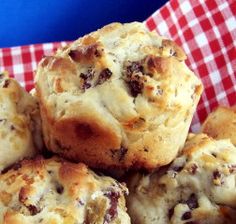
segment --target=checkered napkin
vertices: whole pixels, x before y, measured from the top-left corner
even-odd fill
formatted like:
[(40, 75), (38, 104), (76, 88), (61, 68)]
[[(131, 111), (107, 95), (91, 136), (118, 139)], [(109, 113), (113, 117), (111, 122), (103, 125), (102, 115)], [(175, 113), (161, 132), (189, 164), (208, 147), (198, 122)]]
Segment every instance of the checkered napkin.
[(160, 34), (171, 38), (179, 44), (184, 50), (188, 57), (187, 64), (202, 80), (205, 89), (201, 98), (192, 123), (192, 130), (195, 131), (199, 129), (200, 122), (202, 122), (210, 111), (220, 104), (233, 106), (236, 105), (236, 0), (171, 0), (165, 5), (146, 20), (145, 22), (150, 30), (155, 30)]
[[(218, 105), (222, 104), (231, 106), (236, 105), (236, 0), (170, 0), (167, 4), (157, 11), (145, 21), (146, 26), (151, 30), (156, 30), (159, 34), (169, 37), (178, 43), (184, 50), (188, 57), (187, 64), (201, 79), (205, 88), (192, 123), (192, 131), (199, 130), (200, 124), (206, 117), (208, 113)], [(51, 55), (59, 46), (65, 46), (66, 42), (53, 43), (41, 44), (0, 49), (0, 70), (8, 70), (11, 76), (13, 76), (28, 90), (33, 89), (33, 72), (43, 55)]]

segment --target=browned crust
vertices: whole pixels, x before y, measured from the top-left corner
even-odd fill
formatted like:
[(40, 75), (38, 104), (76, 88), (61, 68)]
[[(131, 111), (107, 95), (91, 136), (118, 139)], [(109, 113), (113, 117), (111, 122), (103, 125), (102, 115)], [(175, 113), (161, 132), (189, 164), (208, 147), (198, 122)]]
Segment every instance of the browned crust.
[[(53, 150), (53, 151), (65, 156), (66, 157), (75, 161), (80, 161), (87, 162), (90, 164), (89, 160), (97, 162), (95, 163), (100, 163), (100, 159), (97, 154), (98, 150), (100, 152), (99, 154), (103, 159), (103, 160), (107, 157), (108, 162), (111, 159), (109, 155), (111, 149), (120, 147), (120, 139), (116, 135), (111, 129), (110, 127), (102, 126), (98, 124), (96, 119), (94, 120), (91, 118), (79, 118), (77, 119), (70, 118), (66, 119), (62, 119), (58, 121), (51, 122), (47, 128), (51, 135), (55, 138), (50, 140), (50, 145), (47, 146)], [(94, 147), (92, 148), (87, 146), (92, 144)]]
[(168, 58), (158, 57), (151, 55), (149, 56), (145, 59), (147, 66), (149, 70), (149, 71), (154, 73), (156, 72), (164, 74), (165, 73), (168, 71), (170, 63), (170, 59)]
[[(19, 224), (31, 221), (35, 223), (35, 220), (33, 216), (38, 215), (43, 219), (43, 214), (46, 217), (47, 223), (56, 224), (57, 218), (52, 213), (59, 211), (63, 212), (61, 218), (64, 222), (71, 221), (70, 217), (73, 217), (73, 223), (78, 219), (83, 218), (90, 223), (95, 223), (94, 221), (96, 217), (102, 220), (106, 218), (106, 213), (111, 214), (113, 223), (123, 219), (130, 223), (128, 216), (126, 213), (124, 193), (128, 191), (125, 185), (119, 183), (115, 180), (109, 177), (103, 176), (98, 176), (84, 164), (80, 163), (77, 164), (69, 162), (57, 157), (54, 157), (46, 160), (41, 157), (38, 157), (33, 160), (25, 160), (21, 162), (17, 169), (12, 169), (0, 176), (0, 182), (3, 184), (7, 184), (8, 188), (6, 189), (11, 196), (7, 195), (5, 191), (0, 190), (0, 203), (4, 203), (6, 210), (4, 211), (2, 219), (4, 224)], [(65, 204), (60, 204), (60, 202), (53, 201), (53, 206), (55, 203), (55, 207), (43, 202), (40, 206), (32, 199), (35, 195), (37, 199), (37, 190), (41, 181), (50, 184), (41, 189), (48, 189), (53, 192), (57, 193), (63, 198), (64, 196), (66, 200)], [(91, 210), (91, 203), (92, 203), (99, 208), (103, 205), (105, 210), (95, 214), (94, 210)], [(47, 198), (47, 190), (42, 196), (49, 203), (52, 197)], [(17, 194), (17, 198), (13, 198), (17, 201), (12, 201), (10, 205), (7, 204), (10, 199), (11, 202), (13, 194)], [(109, 209), (111, 207), (112, 203), (116, 203), (113, 208), (115, 211), (114, 215)], [(97, 192), (100, 193), (96, 199), (93, 199), (92, 195)], [(39, 213), (48, 207), (49, 209), (44, 213)], [(84, 211), (85, 217), (81, 217), (81, 212)], [(82, 206), (80, 212), (77, 206)], [(52, 217), (47, 216), (51, 211)], [(71, 202), (67, 208), (66, 203)], [(113, 194), (117, 198), (113, 199)], [(102, 199), (105, 203), (100, 203)], [(87, 217), (88, 213), (92, 216)], [(124, 213), (120, 212), (120, 208)], [(86, 195), (91, 196), (91, 198), (86, 196)], [(29, 179), (33, 181), (28, 182)], [(13, 210), (12, 207), (16, 206)]]
[(96, 58), (101, 58), (103, 53), (101, 47), (99, 43), (92, 43), (92, 44), (84, 46), (79, 46), (75, 49), (70, 51), (69, 54), (73, 61), (81, 63), (89, 63), (93, 62)]
[[(80, 110), (79, 105), (73, 108), (62, 108), (66, 110), (65, 115), (56, 117), (56, 109), (51, 105), (47, 105), (47, 96), (42, 96), (40, 90), (43, 94), (43, 83), (40, 79), (36, 86), (40, 103), (42, 117), (43, 121), (44, 137), (48, 149), (66, 158), (76, 161), (86, 162), (89, 166), (99, 168), (117, 167), (120, 168), (137, 168), (144, 167), (147, 169), (152, 169), (170, 162), (177, 153), (182, 144), (179, 144), (178, 139), (170, 138), (174, 133), (163, 127), (164, 134), (160, 133), (158, 137), (164, 136), (162, 140), (157, 139), (155, 134), (148, 134), (143, 138), (144, 132), (154, 132), (154, 128), (149, 128), (146, 121), (143, 121), (139, 116), (135, 117), (130, 115), (131, 119), (122, 119), (122, 121), (113, 116), (119, 122), (117, 129), (113, 130), (112, 124), (109, 124), (107, 120), (102, 118), (101, 114), (97, 115), (95, 105), (94, 110), (86, 112), (86, 116), (75, 112)], [(127, 81), (123, 75), (120, 79), (124, 79), (124, 85), (129, 88), (128, 95), (135, 98), (138, 94), (142, 94), (147, 99), (148, 103), (153, 110), (157, 108), (164, 113), (181, 113), (186, 120), (190, 122), (190, 117), (202, 91), (202, 87), (197, 80), (195, 80), (196, 86), (192, 85), (193, 94), (196, 95), (195, 99), (190, 99), (189, 108), (185, 108), (184, 103), (175, 103), (173, 99), (168, 99), (169, 95), (174, 95), (175, 88), (181, 88), (181, 84), (176, 85), (171, 85), (168, 81), (172, 79), (172, 73), (181, 78), (185, 77), (186, 81), (191, 80), (191, 72), (183, 67), (181, 61), (187, 59), (181, 48), (172, 41), (168, 40), (164, 40), (155, 47), (159, 49), (156, 57), (155, 52), (149, 55), (145, 53), (144, 57), (137, 60), (142, 62), (148, 74), (142, 75), (140, 70), (138, 75), (132, 77)], [(105, 34), (123, 25), (119, 24), (111, 24), (96, 32), (79, 39), (63, 52), (62, 57), (69, 59), (70, 63), (78, 64), (77, 74), (80, 78), (80, 69), (83, 71), (91, 67), (99, 74), (101, 73), (100, 68), (113, 69), (111, 59), (117, 64), (116, 58), (109, 58), (106, 54), (105, 42), (99, 42), (99, 35)], [(60, 77), (53, 81), (56, 88), (56, 93), (63, 93), (63, 88)], [(133, 33), (138, 33), (138, 37), (145, 34), (144, 30), (135, 27), (128, 30), (127, 35)], [(133, 139), (140, 139), (139, 143), (135, 144), (129, 147), (129, 139), (128, 135), (133, 136)], [(158, 86), (160, 89), (161, 97), (156, 97), (158, 93), (152, 98), (154, 90)], [(65, 65), (64, 68), (53, 66), (47, 63), (48, 66), (59, 72), (63, 69), (67, 69)], [(49, 69), (40, 67), (40, 73), (47, 73)], [(161, 55), (161, 50), (169, 50), (169, 54), (165, 54)], [(90, 90), (80, 91), (86, 94), (93, 91), (90, 85)], [(188, 127), (181, 127), (186, 136)], [(164, 127), (172, 118), (168, 118), (163, 125)], [(136, 89), (135, 96), (130, 89)], [(148, 151), (146, 146), (150, 146), (153, 149)], [(150, 79), (150, 84), (144, 84)], [(131, 86), (129, 82), (133, 82), (133, 87)], [(174, 82), (179, 79), (173, 78)], [(174, 147), (176, 143), (179, 147)], [(105, 49), (104, 53), (101, 48)], [(103, 94), (102, 90), (99, 94)], [(110, 63), (110, 66), (105, 66)], [(68, 97), (70, 93), (68, 90)]]
[(72, 74), (76, 74), (76, 66), (69, 58), (65, 58), (53, 56), (46, 56), (48, 57), (44, 57), (41, 63), (42, 68), (43, 67), (47, 67), (49, 70), (50, 71), (60, 71), (60, 74), (67, 74), (69, 71)]
[(171, 55), (175, 56), (178, 60), (183, 61), (187, 59), (187, 56), (186, 55), (180, 46), (179, 46), (173, 41), (168, 39), (164, 39), (162, 42), (162, 46), (166, 48), (169, 48)]
[(201, 134), (194, 136), (185, 146), (183, 150), (183, 154), (187, 154), (185, 155), (190, 156), (201, 149), (202, 148), (206, 146), (212, 142), (212, 138), (204, 134)]
[(202, 132), (207, 134), (212, 137), (216, 139), (222, 139), (226, 138), (230, 139), (233, 144), (236, 145), (236, 108), (231, 108), (224, 106), (219, 106), (210, 114), (209, 114), (207, 118), (204, 122), (202, 126)]

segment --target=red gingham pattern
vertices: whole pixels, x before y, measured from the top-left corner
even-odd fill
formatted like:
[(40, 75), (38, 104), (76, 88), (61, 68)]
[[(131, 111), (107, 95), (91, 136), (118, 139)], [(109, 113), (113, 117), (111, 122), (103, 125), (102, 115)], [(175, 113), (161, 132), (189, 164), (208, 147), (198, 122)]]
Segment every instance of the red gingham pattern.
[(171, 38), (179, 44), (184, 50), (188, 57), (187, 64), (201, 79), (205, 88), (192, 123), (192, 130), (198, 130), (200, 124), (213, 109), (219, 104), (232, 106), (236, 104), (236, 0), (179, 0), (181, 1), (172, 0), (147, 19), (145, 23), (150, 30), (155, 30), (161, 35)]
[[(198, 130), (202, 121), (206, 118), (207, 114), (219, 104), (229, 105), (232, 106), (236, 104), (236, 13), (236, 0), (170, 0), (167, 4), (157, 11), (145, 21), (146, 26), (151, 30), (156, 30), (159, 34), (170, 38), (177, 42), (184, 50), (188, 57), (187, 63), (192, 70), (200, 77), (204, 85), (205, 89), (199, 104), (192, 123), (192, 130)], [(6, 70), (14, 77), (28, 90), (33, 89), (33, 72), (43, 55), (51, 55), (57, 48), (66, 44), (64, 41), (59, 43), (54, 43), (40, 44), (0, 49), (0, 71)]]
[(33, 74), (37, 66), (37, 65), (44, 55), (50, 55), (54, 52), (55, 52), (58, 47), (66, 46), (66, 42), (56, 42), (58, 43), (34, 44), (36, 45), (21, 46), (17, 47), (7, 48), (0, 49), (0, 72), (3, 71), (9, 71), (7, 72), (11, 75), (9, 76), (16, 78), (20, 83), (27, 91), (30, 91), (33, 87)]

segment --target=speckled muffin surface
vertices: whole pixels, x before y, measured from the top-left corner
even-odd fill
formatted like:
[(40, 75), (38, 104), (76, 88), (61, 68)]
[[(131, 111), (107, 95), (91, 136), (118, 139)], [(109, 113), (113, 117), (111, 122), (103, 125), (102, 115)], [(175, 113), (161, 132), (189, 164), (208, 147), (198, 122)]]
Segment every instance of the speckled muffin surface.
[(137, 174), (132, 177), (128, 186), (130, 191), (128, 198), (128, 210), (131, 217), (132, 223), (137, 224), (206, 224), (232, 224), (236, 223), (236, 149), (232, 143), (228, 140), (214, 140), (204, 134), (190, 136), (183, 150), (183, 154), (175, 159), (169, 167), (149, 175), (143, 175)]
[(5, 74), (0, 74), (0, 171), (21, 159), (32, 156), (36, 153), (36, 149), (40, 149), (42, 146), (41, 128), (41, 124), (39, 112), (39, 108), (35, 99), (28, 93), (18, 84), (16, 80), (10, 78)]
[(225, 106), (220, 106), (216, 109), (210, 114), (209, 115), (205, 121), (202, 126), (202, 132), (216, 139), (230, 139), (233, 144), (236, 145), (236, 107), (232, 108), (224, 107)]
[(81, 38), (64, 48), (57, 51), (54, 56), (45, 57), (41, 62), (37, 70), (35, 79), (36, 89), (42, 115), (44, 139), (46, 144), (49, 149), (67, 158), (84, 162), (92, 167), (105, 168), (109, 167), (134, 168), (142, 168), (151, 169), (168, 163), (173, 160), (179, 150), (183, 145), (186, 138), (192, 116), (202, 91), (202, 86), (200, 81), (187, 67), (184, 62), (186, 57), (182, 49), (173, 42), (158, 36), (155, 32), (150, 32), (140, 23), (121, 24), (113, 23)]
[(87, 166), (81, 163), (77, 164), (70, 163), (57, 158), (45, 160), (40, 157), (35, 160), (26, 160), (17, 165), (12, 169), (0, 176), (0, 223), (5, 224), (81, 224), (130, 224), (130, 219), (126, 212), (124, 195), (128, 192), (126, 187), (109, 177), (99, 176), (87, 168)]

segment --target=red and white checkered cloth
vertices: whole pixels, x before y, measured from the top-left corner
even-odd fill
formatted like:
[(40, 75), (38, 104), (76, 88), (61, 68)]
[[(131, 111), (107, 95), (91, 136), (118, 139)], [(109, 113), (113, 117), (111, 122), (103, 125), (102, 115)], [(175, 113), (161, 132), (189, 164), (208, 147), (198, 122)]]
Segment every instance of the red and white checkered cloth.
[[(155, 30), (160, 34), (170, 38), (177, 42), (184, 50), (188, 57), (187, 63), (192, 70), (200, 77), (204, 85), (205, 89), (199, 104), (192, 123), (192, 130), (198, 130), (201, 122), (205, 119), (208, 113), (218, 105), (222, 104), (231, 106), (236, 105), (236, 0), (171, 0), (146, 20), (145, 23), (150, 30)], [(0, 71), (7, 70), (14, 77), (28, 90), (32, 89), (33, 85), (33, 72), (43, 55), (47, 55), (51, 54), (60, 46), (64, 46), (66, 42), (54, 43), (40, 44), (0, 49)]]

